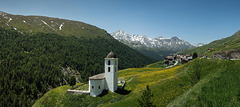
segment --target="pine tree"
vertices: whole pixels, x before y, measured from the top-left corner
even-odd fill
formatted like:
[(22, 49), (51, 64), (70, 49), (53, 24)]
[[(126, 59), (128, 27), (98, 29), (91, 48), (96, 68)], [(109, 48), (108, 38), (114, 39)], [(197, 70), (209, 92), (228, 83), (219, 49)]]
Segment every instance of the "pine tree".
[(198, 56), (196, 52), (194, 52), (193, 55), (193, 59), (197, 58)]
[(75, 84), (76, 86), (76, 80), (74, 76), (71, 76), (70, 78), (70, 82), (69, 83), (71, 87), (72, 85), (72, 88)]
[(153, 93), (152, 95), (151, 90), (147, 84), (146, 88), (142, 93), (141, 99), (138, 99), (139, 105), (141, 107), (155, 107), (155, 105), (153, 105), (153, 101), (152, 103), (151, 98), (153, 97)]

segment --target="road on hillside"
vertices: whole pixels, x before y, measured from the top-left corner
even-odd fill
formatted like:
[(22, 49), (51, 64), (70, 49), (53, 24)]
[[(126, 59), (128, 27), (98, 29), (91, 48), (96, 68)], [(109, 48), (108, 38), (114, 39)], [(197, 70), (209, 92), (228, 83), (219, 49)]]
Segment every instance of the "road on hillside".
[(173, 65), (167, 67), (165, 68), (170, 68), (178, 64), (178, 61), (175, 61), (177, 62)]

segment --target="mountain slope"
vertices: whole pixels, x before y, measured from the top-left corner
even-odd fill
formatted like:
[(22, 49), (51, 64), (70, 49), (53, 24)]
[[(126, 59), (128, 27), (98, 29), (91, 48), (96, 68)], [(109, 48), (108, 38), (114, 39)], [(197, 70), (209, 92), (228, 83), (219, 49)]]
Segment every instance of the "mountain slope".
[(161, 60), (166, 56), (170, 54), (172, 54), (184, 49), (193, 47), (194, 46), (185, 41), (180, 39), (177, 37), (167, 38), (159, 37), (152, 39), (146, 36), (136, 35), (132, 34), (128, 34), (121, 30), (120, 30), (110, 34), (114, 37), (114, 38), (127, 45), (137, 50), (143, 54), (152, 58), (158, 59)]
[[(93, 26), (79, 22), (65, 20), (53, 18), (37, 16), (39, 19), (34, 16), (27, 16), (11, 15), (4, 13), (0, 13), (0, 39), (1, 37), (0, 46), (0, 89), (1, 93), (0, 98), (0, 106), (32, 106), (36, 99), (40, 98), (44, 93), (53, 88), (67, 83), (69, 76), (77, 76), (81, 82), (87, 81), (89, 76), (100, 73), (104, 71), (102, 64), (104, 63), (103, 60), (110, 51), (113, 51), (120, 60), (119, 69), (122, 69), (134, 67), (140, 67), (153, 62), (153, 60), (148, 58), (134, 50), (116, 40), (103, 30)], [(48, 20), (59, 21), (58, 23), (73, 24), (83, 24), (84, 29), (80, 26), (74, 25), (67, 27), (63, 25), (62, 28), (59, 26), (46, 25), (49, 24)], [(74, 29), (83, 29), (78, 31)]]
[[(209, 56), (212, 56), (213, 53), (218, 52), (224, 51), (235, 50), (240, 48), (240, 31), (237, 32), (231, 36), (229, 37), (214, 41), (206, 45), (200, 47), (192, 48), (187, 49), (179, 52), (180, 53), (191, 53), (196, 52), (201, 54), (205, 54)], [(207, 50), (210, 49), (210, 51)]]
[(65, 36), (87, 37), (92, 37), (90, 38), (101, 36), (108, 38), (109, 38), (107, 32), (92, 25), (87, 24), (82, 22), (67, 20), (63, 19), (55, 18), (40, 16), (32, 16), (12, 15), (7, 13), (1, 12), (0, 13), (0, 24), (1, 26), (6, 28), (10, 27), (16, 30), (17, 31), (24, 33), (34, 33), (41, 32), (50, 33), (54, 33), (59, 34)]

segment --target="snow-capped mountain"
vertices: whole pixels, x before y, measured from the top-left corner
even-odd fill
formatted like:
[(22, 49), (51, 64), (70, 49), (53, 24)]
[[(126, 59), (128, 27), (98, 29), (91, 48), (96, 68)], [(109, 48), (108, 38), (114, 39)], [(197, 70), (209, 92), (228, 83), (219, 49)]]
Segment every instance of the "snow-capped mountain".
[(195, 47), (200, 47), (206, 44), (202, 43), (197, 43), (195, 44), (191, 44)]
[(188, 42), (178, 38), (179, 37), (173, 36), (175, 37), (168, 38), (160, 37), (162, 36), (153, 39), (146, 36), (137, 35), (133, 34), (128, 34), (121, 30), (119, 30), (110, 34), (114, 37), (114, 38), (127, 45), (134, 48), (139, 47), (156, 48), (164, 48), (168, 50), (180, 51), (180, 50), (188, 48), (195, 47), (189, 43)]

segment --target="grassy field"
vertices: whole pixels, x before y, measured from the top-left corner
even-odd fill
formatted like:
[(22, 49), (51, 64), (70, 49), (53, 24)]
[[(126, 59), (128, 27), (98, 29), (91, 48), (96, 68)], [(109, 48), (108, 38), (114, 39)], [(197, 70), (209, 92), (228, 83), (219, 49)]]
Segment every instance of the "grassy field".
[(128, 107), (137, 106), (138, 102), (136, 101), (140, 98), (142, 90), (144, 90), (148, 84), (154, 95), (154, 104), (158, 106), (167, 106), (171, 107), (174, 106), (178, 107), (193, 106), (239, 106), (240, 98), (240, 83), (239, 85), (240, 77), (240, 72), (239, 64), (240, 66), (240, 61), (221, 60), (213, 59), (203, 59), (201, 65), (202, 69), (200, 81), (194, 85), (191, 85), (189, 81), (187, 72), (190, 64), (194, 64), (193, 61), (189, 63), (184, 65), (180, 65), (167, 69), (160, 65), (159, 62), (152, 64), (142, 68), (131, 68), (119, 71), (119, 77), (124, 77), (126, 81), (126, 85), (124, 90), (118, 91), (114, 93), (108, 91), (104, 91), (103, 94), (98, 97), (93, 97), (86, 95), (76, 95), (66, 94), (67, 89), (71, 86), (63, 86), (52, 90), (47, 93), (40, 99), (35, 103), (34, 107), (43, 106), (69, 106), (74, 107), (83, 106), (96, 107), (94, 106), (105, 107)]

